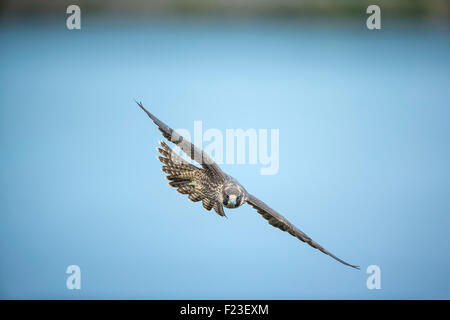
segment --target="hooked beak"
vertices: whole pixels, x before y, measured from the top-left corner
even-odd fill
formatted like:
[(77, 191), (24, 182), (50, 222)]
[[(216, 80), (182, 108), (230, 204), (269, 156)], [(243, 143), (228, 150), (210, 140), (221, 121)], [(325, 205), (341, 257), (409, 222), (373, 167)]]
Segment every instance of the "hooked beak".
[(230, 195), (228, 200), (228, 204), (231, 205), (235, 206), (236, 205), (236, 201), (237, 199), (236, 195)]

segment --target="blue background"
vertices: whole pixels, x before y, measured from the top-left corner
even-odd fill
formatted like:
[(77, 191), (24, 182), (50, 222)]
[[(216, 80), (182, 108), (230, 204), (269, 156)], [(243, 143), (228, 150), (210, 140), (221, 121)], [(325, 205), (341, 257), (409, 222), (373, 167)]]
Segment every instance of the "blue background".
[[(211, 19), (198, 20), (118, 19), (86, 16), (79, 31), (67, 31), (64, 19), (28, 20), (3, 19), (1, 31), (0, 116), (1, 177), (0, 213), (0, 298), (63, 299), (93, 298), (180, 299), (338, 299), (342, 298), (369, 299), (450, 298), (449, 213), (449, 144), (450, 58), (449, 27), (443, 26), (384, 20), (382, 31), (368, 31), (363, 20), (340, 23)], [(261, 177), (259, 165), (224, 165), (225, 170), (323, 246), (345, 260), (362, 266), (361, 272), (347, 267), (271, 226), (249, 206), (227, 211), (229, 219), (221, 218), (168, 187), (155, 156), (159, 132), (133, 101), (136, 97), (172, 127), (193, 130), (193, 120), (203, 120), (203, 128), (280, 129), (280, 169), (277, 175)], [(66, 290), (66, 269), (72, 263), (81, 266), (81, 290)], [(365, 269), (375, 263), (382, 270), (381, 290), (367, 290)]]

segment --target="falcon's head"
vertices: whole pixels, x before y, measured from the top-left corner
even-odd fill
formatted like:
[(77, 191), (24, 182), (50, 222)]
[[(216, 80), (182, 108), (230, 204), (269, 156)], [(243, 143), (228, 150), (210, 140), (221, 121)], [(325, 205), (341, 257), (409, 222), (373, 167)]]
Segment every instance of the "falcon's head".
[(232, 183), (229, 183), (225, 185), (224, 186), (222, 190), (223, 204), (223, 205), (228, 208), (236, 208), (243, 204), (245, 196), (245, 192), (243, 188), (236, 184)]

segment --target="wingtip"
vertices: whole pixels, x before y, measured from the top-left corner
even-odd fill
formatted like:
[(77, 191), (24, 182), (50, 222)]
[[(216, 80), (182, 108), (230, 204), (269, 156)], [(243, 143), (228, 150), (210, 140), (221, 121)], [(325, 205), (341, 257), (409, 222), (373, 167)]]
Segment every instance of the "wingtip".
[(135, 102), (138, 106), (143, 107), (142, 102), (138, 102), (135, 98), (134, 100)]
[(360, 270), (360, 266), (348, 264), (347, 262), (347, 265), (355, 269)]
[(142, 102), (138, 102), (137, 100), (134, 100), (139, 107), (151, 118), (151, 115), (147, 109), (143, 106)]

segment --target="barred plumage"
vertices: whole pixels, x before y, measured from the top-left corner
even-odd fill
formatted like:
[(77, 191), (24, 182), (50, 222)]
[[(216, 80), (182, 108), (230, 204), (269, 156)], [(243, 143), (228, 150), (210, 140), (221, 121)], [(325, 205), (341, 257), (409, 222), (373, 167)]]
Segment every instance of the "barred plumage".
[(209, 181), (210, 177), (203, 169), (199, 168), (185, 160), (172, 150), (167, 144), (162, 141), (160, 141), (161, 148), (156, 148), (157, 150), (162, 156), (158, 156), (158, 158), (164, 165), (161, 170), (168, 174), (165, 179), (170, 180), (169, 185), (177, 189), (178, 192), (182, 194), (188, 194), (188, 199), (193, 202), (203, 201), (203, 207), (208, 211), (214, 208), (217, 213), (222, 216), (225, 216), (221, 203), (215, 199), (214, 189), (216, 185), (213, 181)]

